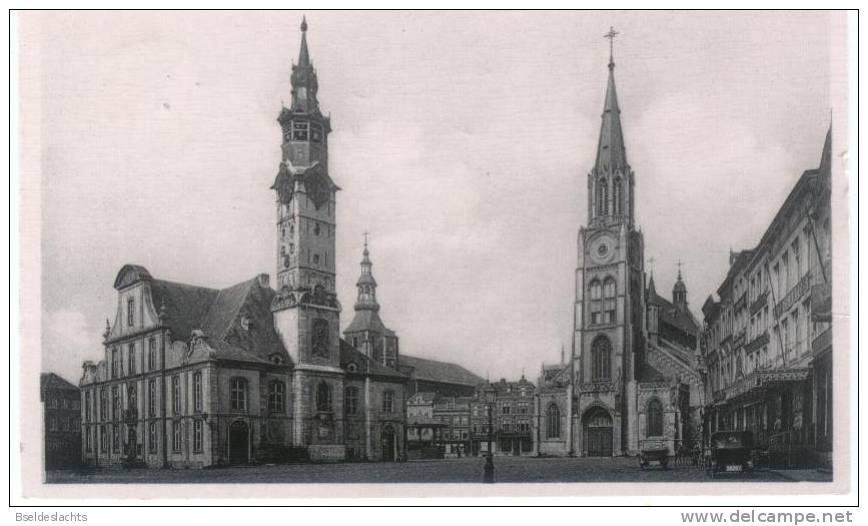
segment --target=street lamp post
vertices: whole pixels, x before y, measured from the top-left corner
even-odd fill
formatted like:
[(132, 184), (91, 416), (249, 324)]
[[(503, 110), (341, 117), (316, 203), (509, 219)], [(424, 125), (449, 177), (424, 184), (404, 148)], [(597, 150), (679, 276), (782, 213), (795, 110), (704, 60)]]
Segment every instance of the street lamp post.
[(483, 483), (495, 483), (492, 444), (493, 425), (492, 420), (492, 409), (496, 396), (496, 390), (489, 384), (485, 389), (484, 393), (486, 402), (488, 417), (488, 422), (487, 455), (484, 470), (484, 474)]

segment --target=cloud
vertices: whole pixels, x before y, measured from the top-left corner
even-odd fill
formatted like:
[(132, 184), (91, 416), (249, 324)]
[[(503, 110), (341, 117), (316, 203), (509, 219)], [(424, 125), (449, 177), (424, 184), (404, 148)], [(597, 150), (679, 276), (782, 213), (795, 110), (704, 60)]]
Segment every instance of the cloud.
[(89, 323), (84, 313), (72, 308), (63, 308), (47, 312), (43, 317), (43, 337), (42, 370), (58, 373), (67, 379), (76, 383), (79, 376), (82, 361), (86, 359), (94, 360), (96, 356), (101, 355), (101, 347), (99, 339), (99, 327)]

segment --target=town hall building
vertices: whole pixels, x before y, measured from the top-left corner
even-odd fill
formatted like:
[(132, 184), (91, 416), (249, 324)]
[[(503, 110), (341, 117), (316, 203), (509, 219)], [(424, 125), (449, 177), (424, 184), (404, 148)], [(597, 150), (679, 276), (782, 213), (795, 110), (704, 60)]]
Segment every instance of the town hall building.
[[(84, 362), (81, 380), (83, 459), (88, 464), (136, 463), (151, 466), (199, 467), (295, 457), (316, 460), (396, 460), (404, 456), (404, 401), (408, 375), (398, 370), (397, 336), (376, 324), (375, 281), (363, 262), (355, 318), (346, 333), (352, 344), (340, 337), (341, 306), (336, 294), (336, 184), (330, 176), (328, 161), (329, 118), (321, 112), (317, 96), (318, 82), (306, 41), (307, 23), (302, 21), (301, 49), (291, 74), (292, 102), (277, 116), (282, 132), (282, 155), (272, 189), (276, 191), (276, 282), (273, 289), (266, 273), (221, 290), (157, 279), (143, 266), (130, 264), (120, 268), (114, 283), (119, 298), (113, 323), (106, 322), (103, 360)], [(359, 316), (372, 322), (360, 325)]]

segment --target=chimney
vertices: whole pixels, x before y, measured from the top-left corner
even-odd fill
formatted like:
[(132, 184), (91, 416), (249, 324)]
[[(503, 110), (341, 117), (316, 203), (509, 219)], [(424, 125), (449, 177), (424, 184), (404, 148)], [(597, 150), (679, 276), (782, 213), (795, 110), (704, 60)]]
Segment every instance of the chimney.
[(257, 276), (259, 286), (263, 288), (268, 288), (270, 279), (269, 274), (265, 273), (262, 273)]

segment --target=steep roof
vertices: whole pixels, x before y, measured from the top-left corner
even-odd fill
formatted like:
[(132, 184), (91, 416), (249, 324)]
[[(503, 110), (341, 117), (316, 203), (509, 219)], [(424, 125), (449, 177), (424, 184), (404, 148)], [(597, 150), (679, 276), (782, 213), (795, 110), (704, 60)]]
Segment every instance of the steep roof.
[(595, 167), (596, 172), (612, 171), (628, 167), (621, 123), (614, 76), (614, 63), (610, 62), (607, 88), (599, 138)]
[(40, 384), (41, 394), (48, 390), (70, 390), (77, 391), (80, 389), (75, 385), (54, 373), (40, 373)]
[(341, 368), (347, 370), (350, 363), (355, 363), (357, 367), (356, 373), (361, 374), (368, 374), (376, 376), (392, 378), (396, 380), (403, 381), (408, 379), (407, 375), (395, 370), (367, 357), (366, 355), (356, 349), (348, 342), (341, 338), (340, 343), (340, 360)]
[(660, 322), (667, 324), (682, 331), (695, 336), (699, 331), (699, 326), (691, 313), (686, 309), (680, 309), (674, 305), (668, 300), (652, 290), (649, 294), (648, 302), (659, 305), (659, 314)]
[(452, 363), (433, 360), (405, 355), (401, 355), (399, 360), (401, 369), (409, 373), (413, 379), (435, 382), (470, 386), (474, 387), (485, 381), (478, 376), (459, 365)]
[(355, 314), (349, 326), (344, 331), (344, 333), (359, 332), (367, 330), (382, 333), (388, 331), (378, 314), (377, 310), (367, 309), (355, 310)]
[[(133, 269), (137, 275), (147, 275), (150, 282), (151, 298), (155, 309), (160, 313), (162, 320), (171, 330), (173, 339), (187, 341), (192, 337), (194, 331), (203, 331), (198, 336), (207, 345), (209, 358), (263, 363), (271, 363), (270, 357), (278, 353), (287, 364), (289, 356), (275, 330), (270, 305), (276, 292), (268, 286), (267, 275), (261, 275), (223, 289), (216, 289), (150, 278), (146, 268), (136, 265), (126, 265), (125, 270)], [(122, 271), (126, 281), (131, 273)]]
[(201, 322), (219, 293), (219, 290), (161, 280), (151, 280), (151, 293), (154, 307), (158, 312), (164, 312), (166, 316), (165, 322), (169, 327), (175, 339), (188, 339), (193, 330), (202, 328)]

